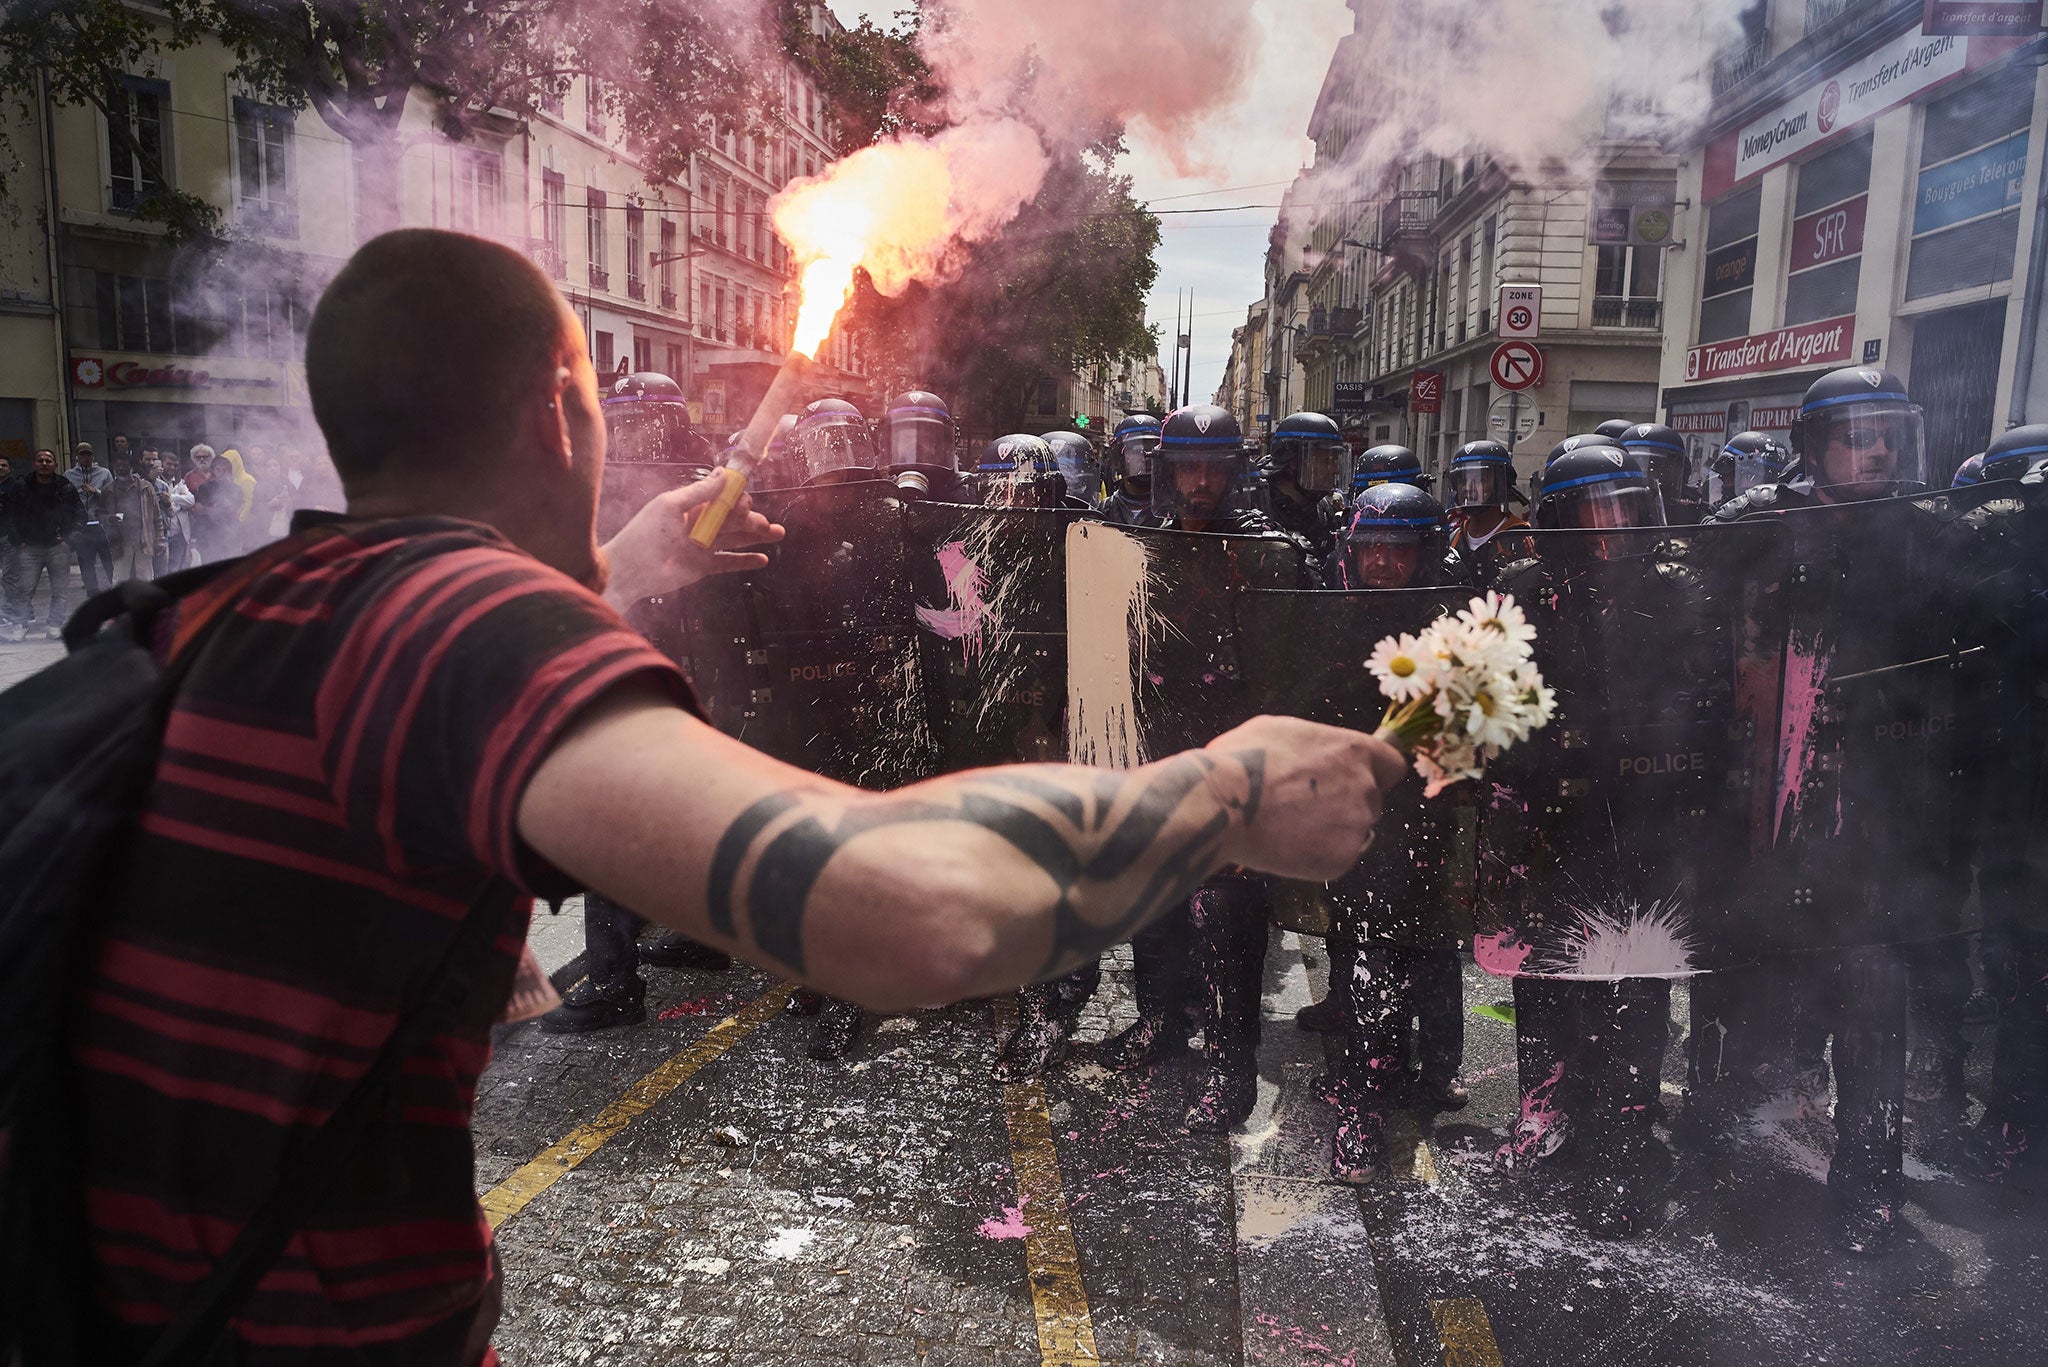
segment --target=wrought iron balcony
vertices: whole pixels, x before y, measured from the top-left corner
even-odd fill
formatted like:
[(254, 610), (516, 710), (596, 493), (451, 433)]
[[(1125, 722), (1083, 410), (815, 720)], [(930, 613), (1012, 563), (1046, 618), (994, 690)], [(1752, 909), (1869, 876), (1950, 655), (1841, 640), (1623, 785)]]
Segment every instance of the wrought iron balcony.
[(1605, 328), (1633, 328), (1656, 329), (1661, 327), (1661, 301), (1651, 299), (1612, 297), (1595, 297), (1593, 311), (1593, 326)]
[(629, 277), (627, 281), (627, 293), (629, 298), (636, 300), (646, 300), (646, 286), (643, 279)]
[(1767, 29), (1732, 45), (1716, 55), (1712, 68), (1712, 91), (1717, 96), (1727, 93), (1757, 73), (1769, 61), (1770, 37)]
[(674, 310), (677, 306), (677, 294), (673, 288), (663, 288), (660, 292), (659, 300), (661, 309)]
[(609, 288), (609, 272), (594, 264), (589, 267), (589, 281), (592, 288), (601, 290)]

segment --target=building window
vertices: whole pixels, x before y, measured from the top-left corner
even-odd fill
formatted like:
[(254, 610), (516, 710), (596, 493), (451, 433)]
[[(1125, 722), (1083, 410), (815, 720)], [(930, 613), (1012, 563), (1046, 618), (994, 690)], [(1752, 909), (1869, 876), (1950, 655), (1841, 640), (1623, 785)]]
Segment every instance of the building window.
[(727, 305), (727, 291), (722, 284), (714, 288), (713, 334), (719, 342), (729, 341)]
[(1756, 273), (1761, 187), (1755, 187), (1709, 208), (1698, 343), (1705, 344), (1748, 334)]
[(748, 293), (744, 287), (736, 286), (734, 290), (733, 303), (733, 337), (736, 344), (742, 347), (749, 347), (753, 344), (747, 315)]
[(627, 290), (629, 297), (638, 300), (645, 299), (645, 283), (644, 272), (646, 255), (644, 236), (644, 211), (639, 205), (632, 205), (626, 209), (626, 260)]
[(2023, 183), (2028, 158), (2035, 69), (2023, 64), (1998, 73), (1927, 106), (1915, 203), (1905, 297), (1914, 300), (2010, 280), (2014, 271)]
[(721, 177), (718, 186), (716, 206), (717, 242), (720, 247), (729, 249), (731, 245), (730, 194), (731, 188), (725, 178)]
[(1603, 246), (1598, 248), (1593, 323), (1595, 327), (1654, 328), (1660, 326), (1663, 251), (1633, 246)]
[(672, 378), (682, 377), (684, 372), (683, 347), (676, 343), (667, 343), (664, 348), (666, 373)]
[(500, 156), (487, 152), (465, 152), (457, 154), (454, 169), (453, 224), (458, 230), (494, 236), (501, 230), (503, 194), (502, 188), (503, 170)]
[(712, 291), (709, 281), (700, 284), (700, 293), (697, 322), (699, 337), (708, 338), (712, 336), (713, 321), (712, 306)]
[(1871, 166), (1872, 139), (1868, 134), (1799, 166), (1789, 253), (1784, 323), (1789, 326), (1855, 313)]
[(227, 292), (221, 301), (225, 334), (222, 347), (225, 354), (279, 360), (292, 359), (300, 354), (306, 317), (293, 295), (281, 289), (254, 286)]
[(665, 218), (659, 224), (659, 279), (661, 308), (673, 310), (677, 305), (675, 286), (675, 258), (677, 254), (677, 227), (674, 220)]
[(601, 377), (613, 371), (615, 364), (615, 341), (613, 332), (599, 330), (593, 333), (593, 355), (594, 367)]
[(167, 82), (125, 75), (108, 91), (108, 160), (111, 172), (111, 207), (118, 212), (131, 212), (164, 188), (156, 174), (167, 166), (164, 111), (170, 99)]
[(590, 284), (594, 289), (607, 289), (609, 284), (606, 221), (608, 202), (605, 192), (591, 186), (586, 192), (586, 240)]
[(635, 333), (633, 341), (633, 369), (637, 372), (646, 372), (653, 370), (653, 339)]
[(190, 318), (174, 307), (172, 290), (167, 279), (98, 272), (94, 275), (96, 308), (99, 324), (99, 346), (109, 350), (173, 353), (198, 350)]
[(767, 344), (763, 328), (763, 300), (757, 294), (752, 300), (752, 313), (751, 328), (754, 347), (765, 349)]
[(545, 263), (550, 272), (558, 279), (566, 276), (566, 181), (561, 173), (543, 170), (541, 177), (543, 210), (542, 217)]
[(607, 128), (604, 85), (600, 78), (592, 76), (586, 79), (586, 97), (585, 126), (587, 131), (599, 137), (605, 136)]
[(238, 221), (268, 235), (287, 236), (295, 233), (295, 180), (291, 166), (293, 115), (289, 110), (236, 97), (233, 102)]

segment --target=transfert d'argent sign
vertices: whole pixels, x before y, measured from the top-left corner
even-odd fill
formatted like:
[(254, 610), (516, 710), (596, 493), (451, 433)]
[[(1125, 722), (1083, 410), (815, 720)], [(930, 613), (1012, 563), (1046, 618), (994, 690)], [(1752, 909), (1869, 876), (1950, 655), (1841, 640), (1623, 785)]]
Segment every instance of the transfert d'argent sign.
[(1851, 358), (1855, 318), (1853, 314), (1691, 348), (1687, 354), (1687, 384), (1816, 365), (1845, 362)]
[(1705, 157), (1703, 196), (1709, 202), (1775, 166), (1800, 155), (1953, 78), (2013, 51), (2014, 39), (1930, 35), (1918, 26), (1831, 73), (1828, 77), (1708, 145)]

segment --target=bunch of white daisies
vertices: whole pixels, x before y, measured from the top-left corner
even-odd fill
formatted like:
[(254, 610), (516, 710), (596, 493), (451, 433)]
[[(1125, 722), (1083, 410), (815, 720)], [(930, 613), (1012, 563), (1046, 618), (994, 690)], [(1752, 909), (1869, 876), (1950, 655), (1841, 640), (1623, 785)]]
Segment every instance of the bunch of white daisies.
[(1511, 597), (1489, 592), (1455, 615), (1440, 618), (1419, 634), (1392, 636), (1380, 642), (1366, 663), (1391, 701), (1376, 735), (1409, 755), (1427, 783), (1426, 795), (1433, 797), (1455, 781), (1482, 776), (1484, 764), (1549, 721), (1555, 709), (1555, 691), (1545, 685), (1531, 654), (1535, 631)]

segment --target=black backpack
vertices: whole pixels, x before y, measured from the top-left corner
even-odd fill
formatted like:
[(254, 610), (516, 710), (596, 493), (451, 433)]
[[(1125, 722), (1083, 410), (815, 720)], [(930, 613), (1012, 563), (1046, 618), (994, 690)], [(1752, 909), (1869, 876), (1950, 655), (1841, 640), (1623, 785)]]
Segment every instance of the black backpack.
[[(120, 865), (156, 766), (176, 690), (239, 587), (241, 561), (227, 561), (166, 577), (155, 584), (129, 581), (89, 599), (65, 624), (66, 657), (0, 694), (0, 1055), (0, 1284), (12, 1309), (0, 1328), (0, 1361), (36, 1367), (94, 1360), (88, 1252), (65, 1061), (68, 1016), (108, 874)], [(396, 1081), (403, 1060), (439, 1034), (489, 955), (495, 927), (473, 910), (361, 1081), (340, 1106), (287, 1157), (278, 1184), (148, 1351), (146, 1367), (200, 1364), (351, 1154)], [(178, 599), (202, 590), (190, 605), (200, 622), (179, 621), (180, 649), (166, 666), (150, 646)]]

